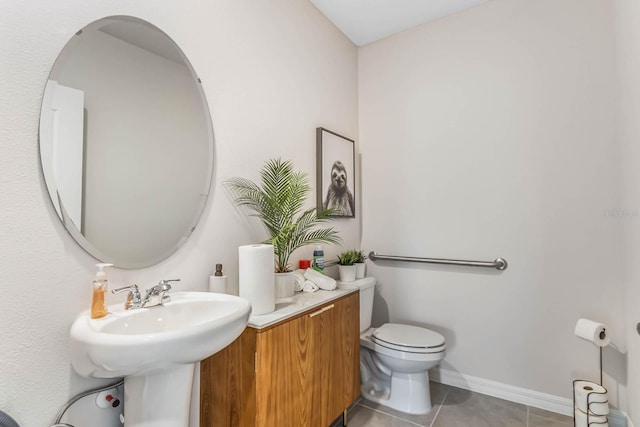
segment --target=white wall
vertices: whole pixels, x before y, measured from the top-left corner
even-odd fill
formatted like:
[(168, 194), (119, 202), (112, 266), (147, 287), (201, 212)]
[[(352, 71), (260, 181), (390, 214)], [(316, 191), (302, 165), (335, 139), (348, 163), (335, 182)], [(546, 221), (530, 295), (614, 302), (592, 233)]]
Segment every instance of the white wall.
[(384, 319), (428, 326), (445, 334), (449, 351), (441, 367), (469, 375), (568, 398), (573, 378), (599, 379), (597, 348), (573, 336), (575, 321), (582, 316), (606, 322), (620, 352), (608, 348), (605, 353), (605, 384), (611, 392), (613, 405), (624, 407), (626, 372), (621, 261), (621, 223), (604, 211), (618, 207), (618, 155), (614, 139), (615, 125), (613, 9), (611, 3), (594, 0), (496, 0), (359, 49), (359, 100), (363, 185), (363, 248), (389, 254), (487, 260), (503, 256), (510, 264), (505, 272), (420, 265), (380, 264), (370, 265), (382, 288), (375, 309), (378, 323)]
[(621, 150), (622, 168), (622, 197), (620, 209), (626, 213), (619, 218), (624, 228), (624, 233), (626, 304), (626, 322), (628, 345), (628, 413), (635, 426), (640, 426), (640, 362), (640, 338), (636, 330), (636, 325), (640, 320), (640, 269), (638, 265), (640, 254), (640, 185), (640, 122), (638, 118), (640, 114), (640, 28), (640, 3), (634, 0), (616, 0), (615, 5), (615, 22), (617, 49), (618, 79), (618, 94), (619, 98), (617, 127)]
[[(46, 193), (38, 163), (37, 132), (40, 103), (47, 75), (60, 49), (76, 31), (95, 19), (114, 14), (129, 14), (148, 20), (169, 34), (183, 49), (201, 78), (212, 112), (216, 144), (215, 185), (201, 223), (183, 248), (159, 266), (137, 271), (113, 270), (110, 275), (112, 286), (136, 283), (145, 288), (164, 278), (182, 277), (176, 290), (204, 290), (215, 262), (223, 263), (232, 288), (237, 289), (237, 247), (264, 238), (239, 217), (220, 185), (222, 180), (233, 175), (257, 179), (259, 169), (266, 159), (278, 156), (292, 159), (297, 167), (315, 176), (315, 128), (320, 125), (357, 139), (357, 60), (355, 47), (308, 2), (296, 0), (275, 0), (264, 2), (233, 0), (165, 2), (116, 0), (111, 2), (63, 0), (50, 4), (29, 0), (1, 3), (0, 28), (2, 66), (0, 70), (0, 157), (4, 161), (0, 173), (0, 280), (2, 292), (0, 306), (0, 408), (9, 413), (24, 427), (40, 427), (51, 424), (57, 411), (70, 396), (99, 383), (77, 377), (69, 364), (67, 332), (75, 315), (89, 305), (94, 260), (77, 246), (60, 224)], [(360, 220), (337, 221), (347, 247), (359, 246)], [(326, 248), (327, 258), (334, 256), (339, 248)]]

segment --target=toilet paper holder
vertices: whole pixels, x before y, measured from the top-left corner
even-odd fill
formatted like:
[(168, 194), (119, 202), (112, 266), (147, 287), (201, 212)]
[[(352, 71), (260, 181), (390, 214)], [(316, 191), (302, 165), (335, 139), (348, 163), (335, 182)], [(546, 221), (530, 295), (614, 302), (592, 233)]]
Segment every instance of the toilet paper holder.
[[(602, 401), (598, 402), (590, 402), (590, 396), (595, 395), (607, 395), (606, 387), (604, 393), (596, 390), (588, 390), (587, 397), (587, 404), (586, 408), (587, 410), (586, 414), (578, 408), (576, 401), (576, 389), (575, 385), (577, 381), (578, 382), (586, 381), (588, 380), (573, 380), (573, 412), (574, 410), (573, 423), (574, 427), (588, 427), (601, 425), (608, 424), (608, 415), (600, 415), (592, 414), (590, 408), (591, 403), (603, 403)], [(576, 423), (576, 411), (579, 411), (586, 415), (586, 419), (587, 421), (586, 426), (578, 426)], [(597, 419), (593, 420), (591, 419), (597, 417)]]
[[(600, 384), (602, 387), (603, 383), (603, 348), (599, 346), (599, 362), (600, 380)], [(599, 334), (599, 338), (601, 339), (605, 339), (606, 337), (606, 329), (603, 329)]]
[(603, 385), (603, 352), (602, 348), (610, 343), (610, 338), (607, 333), (607, 327), (603, 324), (592, 320), (581, 318), (577, 322), (574, 331), (576, 336), (597, 346), (599, 350), (600, 385)]

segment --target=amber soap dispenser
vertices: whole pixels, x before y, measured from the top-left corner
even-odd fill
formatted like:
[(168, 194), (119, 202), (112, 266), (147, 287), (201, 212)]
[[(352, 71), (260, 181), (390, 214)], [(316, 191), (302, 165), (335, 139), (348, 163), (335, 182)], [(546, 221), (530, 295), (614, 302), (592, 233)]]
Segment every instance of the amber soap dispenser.
[(98, 263), (96, 266), (98, 270), (92, 284), (93, 290), (91, 309), (91, 318), (94, 319), (105, 317), (108, 312), (105, 303), (105, 297), (108, 287), (108, 282), (105, 270), (103, 268), (111, 266), (114, 264)]

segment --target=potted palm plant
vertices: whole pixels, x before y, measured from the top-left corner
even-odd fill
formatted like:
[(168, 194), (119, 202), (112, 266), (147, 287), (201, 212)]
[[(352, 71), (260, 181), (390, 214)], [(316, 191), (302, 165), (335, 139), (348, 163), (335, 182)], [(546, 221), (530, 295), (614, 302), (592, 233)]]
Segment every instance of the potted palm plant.
[(341, 253), (337, 256), (338, 260), (338, 264), (340, 281), (347, 282), (351, 282), (355, 280), (356, 276), (356, 267), (354, 264), (358, 257), (357, 251), (353, 250), (348, 250)]
[(247, 179), (236, 177), (225, 181), (225, 185), (231, 192), (237, 205), (248, 208), (251, 216), (259, 217), (269, 236), (264, 242), (274, 245), (276, 284), (276, 297), (293, 296), (294, 282), (289, 261), (291, 255), (296, 249), (313, 244), (336, 244), (342, 241), (334, 227), (319, 227), (332, 219), (333, 209), (317, 212), (315, 208), (304, 208), (307, 197), (311, 190), (306, 173), (295, 171), (292, 161), (284, 161), (279, 158), (267, 160), (260, 172), (261, 184), (259, 185)]

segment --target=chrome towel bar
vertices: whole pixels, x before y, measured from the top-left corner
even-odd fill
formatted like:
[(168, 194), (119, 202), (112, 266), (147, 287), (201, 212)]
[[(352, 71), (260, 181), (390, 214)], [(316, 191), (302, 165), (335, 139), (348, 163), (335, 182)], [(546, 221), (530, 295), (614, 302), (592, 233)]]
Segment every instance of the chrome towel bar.
[(508, 267), (508, 263), (505, 259), (499, 258), (493, 261), (477, 261), (461, 260), (447, 259), (429, 258), (411, 257), (384, 255), (378, 254), (374, 251), (371, 251), (368, 256), (372, 261), (391, 261), (412, 262), (438, 264), (453, 265), (465, 266), (484, 267), (495, 268), (502, 271)]

